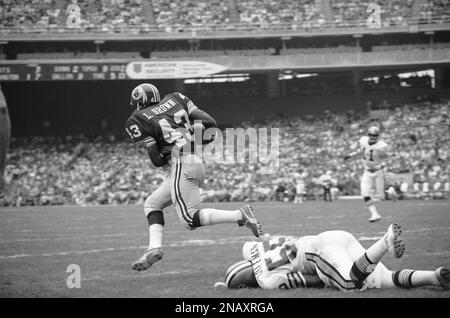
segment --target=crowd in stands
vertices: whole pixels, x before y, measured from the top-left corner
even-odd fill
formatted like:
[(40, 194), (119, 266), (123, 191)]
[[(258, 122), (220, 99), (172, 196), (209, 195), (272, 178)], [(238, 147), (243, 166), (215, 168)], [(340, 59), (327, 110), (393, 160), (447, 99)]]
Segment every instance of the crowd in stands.
[(432, 19), (436, 20), (446, 20), (450, 19), (450, 6), (449, 1), (445, 0), (424, 0), (422, 3), (420, 13), (420, 20), (425, 22)]
[(237, 8), (239, 15), (239, 21), (242, 23), (246, 23), (259, 25), (263, 27), (283, 23), (294, 23), (297, 25), (305, 27), (312, 26), (319, 26), (325, 23), (325, 17), (321, 9), (320, 1), (314, 0), (303, 0), (299, 1), (291, 0), (283, 0), (279, 1), (269, 0), (263, 0), (259, 1), (251, 0), (237, 2)]
[[(4, 27), (11, 27), (16, 30), (18, 29), (24, 32), (36, 30), (48, 30), (52, 32), (56, 32), (64, 27), (70, 28), (74, 31), (88, 31), (93, 30), (105, 32), (119, 32), (125, 28), (128, 31), (134, 27), (139, 30), (145, 30), (148, 26), (143, 11), (142, 0), (68, 0), (64, 1), (48, 0), (0, 0), (0, 25)], [(0, 31), (9, 31), (6, 29), (0, 28)]]
[[(367, 115), (350, 111), (343, 114), (334, 114), (326, 112), (319, 116), (287, 118), (281, 117), (273, 118), (264, 123), (242, 123), (241, 128), (280, 128), (279, 164), (271, 167), (260, 162), (230, 163), (205, 158), (207, 174), (201, 193), (203, 201), (264, 201), (272, 200), (293, 201), (299, 194), (306, 199), (321, 199), (323, 192), (320, 177), (329, 171), (335, 183), (331, 192), (337, 195), (358, 195), (360, 179), (363, 169), (361, 160), (347, 162), (342, 160), (344, 155), (357, 149), (359, 137), (365, 135), (369, 123)], [(168, 173), (167, 169), (151, 169), (148, 164), (147, 155), (134, 148), (129, 142), (119, 141), (111, 136), (88, 140), (84, 138), (33, 138), (13, 140), (7, 165), (8, 190), (0, 198), (0, 206), (75, 204), (82, 205), (115, 204), (141, 204), (150, 193), (157, 188)], [(405, 105), (387, 111), (386, 115), (377, 122), (382, 128), (382, 135), (396, 155), (388, 165), (388, 170), (398, 176), (395, 186), (407, 197), (442, 198), (448, 197), (450, 184), (450, 102), (436, 103), (425, 102), (418, 104)], [(244, 153), (247, 158), (255, 150), (248, 147)], [(232, 148), (230, 154), (237, 149)]]
[[(0, 25), (24, 32), (42, 29), (57, 32), (72, 24), (74, 20), (69, 18), (74, 12), (70, 5), (78, 5), (80, 20), (76, 19), (78, 26), (72, 31), (121, 32), (147, 32), (158, 29), (168, 32), (183, 32), (186, 27), (236, 29), (236, 25), (252, 25), (259, 28), (274, 27), (281, 24), (286, 24), (296, 28), (320, 27), (327, 23), (337, 26), (343, 26), (360, 25), (366, 25), (367, 18), (374, 12), (367, 9), (370, 4), (376, 4), (380, 7), (381, 26), (398, 25), (407, 25), (407, 20), (413, 17), (413, 5), (415, 0), (332, 0), (328, 1), (314, 0), (205, 0), (70, 0), (63, 1), (48, 0), (0, 0)], [(445, 0), (424, 0), (417, 12), (421, 21), (428, 21), (432, 19), (448, 20), (450, 16), (450, 3)], [(9, 30), (0, 28), (3, 33)]]
[(228, 1), (214, 0), (153, 0), (153, 10), (156, 22), (159, 27), (171, 32), (176, 31), (182, 31), (185, 26), (199, 26), (219, 24), (227, 24), (232, 20), (230, 8), (227, 2)]
[(370, 4), (378, 4), (380, 11), (380, 26), (399, 25), (405, 24), (407, 19), (411, 17), (411, 12), (413, 0), (398, 0), (384, 1), (362, 0), (332, 0), (332, 7), (334, 14), (334, 23), (340, 26), (351, 26), (354, 21), (360, 21), (361, 25), (366, 25), (366, 21), (370, 14), (374, 13), (374, 11), (368, 10)]

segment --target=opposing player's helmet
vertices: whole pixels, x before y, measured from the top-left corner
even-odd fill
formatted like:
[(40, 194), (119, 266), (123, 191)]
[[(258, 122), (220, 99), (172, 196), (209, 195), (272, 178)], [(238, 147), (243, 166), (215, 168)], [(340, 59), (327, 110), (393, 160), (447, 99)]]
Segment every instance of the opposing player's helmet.
[(225, 280), (226, 287), (232, 289), (251, 288), (255, 288), (259, 287), (254, 272), (253, 267), (251, 262), (246, 260), (241, 261), (237, 262), (230, 266), (227, 270)]
[(380, 129), (376, 126), (372, 126), (368, 129), (369, 143), (372, 144), (373, 144), (377, 142), (379, 137), (380, 131)]
[(160, 95), (158, 89), (153, 85), (148, 83), (144, 83), (139, 85), (132, 90), (131, 97), (130, 105), (138, 109), (142, 109), (152, 104), (160, 103)]

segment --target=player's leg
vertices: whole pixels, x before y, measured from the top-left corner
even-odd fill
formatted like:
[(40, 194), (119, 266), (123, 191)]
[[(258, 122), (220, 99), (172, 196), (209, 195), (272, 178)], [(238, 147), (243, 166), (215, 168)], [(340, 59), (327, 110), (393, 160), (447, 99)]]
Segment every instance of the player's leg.
[(361, 195), (362, 195), (368, 209), (371, 214), (371, 216), (369, 219), (370, 222), (374, 222), (380, 220), (381, 218), (374, 204), (374, 200), (371, 196), (371, 191), (373, 184), (373, 179), (369, 172), (365, 171), (362, 176), (361, 181)]
[(401, 228), (397, 225), (393, 224), (388, 229), (385, 235), (379, 240), (366, 250), (362, 246), (355, 238), (349, 245), (348, 252), (351, 258), (355, 260), (353, 267), (352, 265), (351, 276), (359, 287), (364, 281), (369, 288), (408, 288), (426, 286), (438, 286), (450, 289), (450, 270), (442, 267), (432, 271), (428, 271), (405, 269), (398, 271), (392, 271), (386, 268), (380, 261), (385, 254), (390, 251), (398, 258), (404, 253), (405, 246), (400, 237), (401, 233)]
[(408, 289), (418, 287), (423, 287), (430, 286), (441, 287), (446, 289), (450, 289), (450, 270), (444, 267), (440, 267), (434, 271), (422, 270), (403, 269), (398, 271), (392, 271), (388, 269), (381, 263), (379, 263), (371, 275), (366, 280), (366, 281), (370, 288), (397, 288)]
[(386, 191), (388, 198), (389, 198), (394, 202), (396, 202), (398, 198), (397, 192), (396, 191), (394, 187), (393, 186), (389, 186), (388, 190), (386, 190)]
[(349, 245), (349, 253), (351, 257), (355, 259), (353, 266), (352, 266), (350, 275), (357, 286), (361, 287), (368, 276), (372, 273), (383, 257), (387, 252), (391, 251), (396, 258), (400, 258), (403, 254), (405, 250), (405, 245), (401, 238), (401, 226), (392, 223), (383, 237), (366, 250), (361, 246), (359, 242), (355, 239), (353, 243)]
[[(310, 243), (305, 252), (305, 259), (315, 264), (317, 276), (324, 282), (326, 286), (337, 288), (343, 291), (354, 291), (358, 289), (358, 287), (353, 280), (350, 275), (354, 260), (348, 252), (348, 247), (351, 242), (356, 239), (349, 233), (344, 231), (326, 231), (316, 236)], [(364, 250), (361, 245), (362, 251)]]
[(442, 287), (446, 289), (450, 289), (450, 269), (444, 267), (440, 267), (434, 271), (420, 270), (405, 269), (397, 271), (389, 271), (390, 275), (386, 275), (386, 278), (382, 282), (382, 287), (386, 288), (395, 287), (407, 289), (417, 287), (431, 286)]
[(384, 172), (385, 171), (381, 170), (377, 172), (375, 178), (375, 183), (377, 195), (380, 200), (384, 200), (385, 196), (385, 179)]
[(261, 235), (261, 228), (254, 216), (250, 206), (246, 206), (238, 210), (224, 210), (209, 208), (200, 208), (200, 199), (199, 184), (203, 181), (205, 174), (203, 163), (199, 160), (192, 160), (192, 156), (173, 159), (171, 177), (171, 192), (173, 201), (180, 220), (186, 224), (189, 229), (194, 229), (201, 226), (205, 226), (223, 223), (236, 223), (240, 226), (245, 226), (251, 229), (255, 236)]
[(163, 257), (162, 238), (163, 237), (164, 221), (163, 209), (172, 204), (170, 189), (171, 180), (168, 177), (146, 200), (144, 204), (144, 211), (146, 215), (149, 227), (148, 229), (149, 233), (149, 243), (147, 251), (137, 260), (132, 265), (132, 269), (139, 271), (145, 270), (158, 261)]
[(10, 136), (10, 122), (9, 115), (7, 107), (6, 101), (0, 87), (0, 190), (6, 185), (5, 173), (7, 154), (9, 148)]
[(353, 263), (346, 253), (344, 248), (338, 245), (334, 244), (333, 245), (325, 246), (319, 251), (315, 253), (311, 252), (305, 252), (305, 259), (313, 263), (314, 263), (318, 277), (326, 286), (336, 288), (342, 291), (354, 291), (358, 289), (349, 275)]

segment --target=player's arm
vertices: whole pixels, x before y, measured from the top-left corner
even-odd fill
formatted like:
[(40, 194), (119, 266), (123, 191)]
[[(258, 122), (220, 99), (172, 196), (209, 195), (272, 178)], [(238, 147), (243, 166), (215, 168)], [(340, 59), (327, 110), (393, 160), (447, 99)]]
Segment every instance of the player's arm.
[(358, 150), (354, 151), (343, 156), (343, 159), (347, 161), (348, 160), (354, 160), (356, 158), (361, 156), (361, 150)]
[(145, 130), (138, 121), (134, 120), (128, 120), (125, 126), (125, 130), (133, 142), (138, 148), (145, 149), (153, 166), (156, 167), (161, 167), (167, 164), (167, 159), (163, 157), (159, 150), (154, 134)]
[(304, 276), (300, 271), (290, 272), (286, 273), (285, 271), (271, 271), (262, 275), (257, 279), (259, 284), (261, 288), (266, 289), (284, 289), (307, 288), (320, 288), (324, 287), (324, 284), (317, 275), (305, 274)]
[(192, 126), (194, 130), (194, 134), (198, 131), (201, 135), (202, 144), (207, 144), (215, 140), (216, 134), (217, 124), (214, 118), (204, 111), (199, 109), (195, 109), (191, 114), (191, 118), (193, 122)]
[[(183, 106), (189, 115), (190, 121), (195, 133), (196, 131), (201, 132), (202, 140), (202, 144), (207, 144), (215, 139), (215, 129), (217, 128), (217, 124), (214, 118), (206, 112), (200, 109), (187, 97), (179, 92), (173, 94), (182, 101)], [(204, 132), (209, 129), (214, 129), (214, 130), (205, 136)]]
[(161, 167), (167, 164), (167, 159), (163, 157), (159, 150), (157, 145), (155, 144), (146, 148), (147, 150), (148, 155), (152, 163), (155, 167)]
[(389, 165), (394, 157), (396, 156), (394, 152), (392, 152), (390, 148), (386, 146), (385, 148), (379, 151), (379, 156), (381, 160), (382, 161), (378, 164), (372, 169), (371, 170), (375, 171), (380, 170), (384, 168)]

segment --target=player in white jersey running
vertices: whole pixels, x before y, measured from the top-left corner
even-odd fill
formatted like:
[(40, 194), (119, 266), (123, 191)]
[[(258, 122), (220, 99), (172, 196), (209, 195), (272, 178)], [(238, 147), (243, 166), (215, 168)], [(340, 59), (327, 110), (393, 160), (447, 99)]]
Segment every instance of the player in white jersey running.
[(236, 263), (228, 268), (224, 283), (216, 283), (216, 286), (224, 286), (228, 288), (252, 288), (275, 289), (312, 288), (328, 287), (344, 291), (361, 291), (374, 288), (407, 288), (429, 286), (443, 287), (450, 290), (450, 270), (442, 266), (434, 271), (426, 271), (406, 269), (395, 271), (388, 270), (380, 261), (386, 253), (391, 252), (395, 257), (400, 258), (406, 249), (401, 237), (401, 227), (392, 223), (383, 237), (366, 250), (353, 235), (345, 231), (328, 231), (315, 235), (310, 235), (297, 238), (290, 236), (267, 237), (265, 241), (259, 242), (246, 242), (242, 248), (244, 260)]
[(384, 176), (384, 167), (387, 165), (385, 161), (388, 157), (387, 150), (388, 146), (384, 141), (379, 140), (380, 130), (377, 126), (371, 126), (368, 131), (368, 136), (364, 136), (360, 138), (359, 143), (360, 149), (345, 156), (344, 155), (344, 160), (350, 160), (362, 157), (364, 168), (364, 172), (362, 176), (360, 185), (361, 189), (361, 194), (371, 214), (369, 221), (371, 222), (375, 222), (381, 219), (381, 217), (374, 204), (374, 199), (372, 196), (372, 191), (374, 188), (379, 200), (383, 200), (385, 195)]

